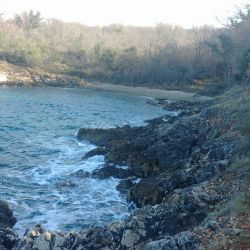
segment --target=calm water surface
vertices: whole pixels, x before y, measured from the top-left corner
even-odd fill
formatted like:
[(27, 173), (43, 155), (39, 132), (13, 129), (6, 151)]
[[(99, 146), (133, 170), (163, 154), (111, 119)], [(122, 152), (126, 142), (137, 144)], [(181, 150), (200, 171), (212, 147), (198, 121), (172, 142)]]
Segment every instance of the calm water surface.
[[(38, 223), (42, 223), (46, 228), (54, 230), (79, 230), (91, 225), (103, 225), (113, 221), (119, 221), (128, 215), (128, 205), (125, 198), (115, 188), (119, 180), (111, 178), (106, 180), (97, 180), (89, 178), (82, 179), (70, 178), (70, 174), (80, 169), (91, 171), (101, 166), (104, 162), (103, 156), (96, 156), (84, 161), (80, 159), (84, 154), (95, 147), (87, 142), (80, 142), (75, 138), (79, 127), (97, 128), (108, 128), (128, 124), (132, 126), (144, 125), (144, 120), (157, 117), (167, 112), (155, 106), (147, 104), (146, 99), (125, 94), (102, 92), (74, 89), (44, 88), (0, 88), (0, 199), (8, 200), (19, 222), (14, 226), (21, 233)], [(74, 186), (60, 185), (66, 181), (71, 182)]]

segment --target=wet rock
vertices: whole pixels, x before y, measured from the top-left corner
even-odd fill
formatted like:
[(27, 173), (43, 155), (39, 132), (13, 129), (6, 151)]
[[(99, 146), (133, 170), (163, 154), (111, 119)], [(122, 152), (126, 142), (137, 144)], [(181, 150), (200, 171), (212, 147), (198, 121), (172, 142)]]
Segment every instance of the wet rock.
[(79, 178), (90, 178), (91, 177), (91, 173), (87, 171), (81, 170), (77, 170), (79, 171), (70, 174), (70, 176), (76, 177)]
[(132, 174), (130, 170), (128, 169), (120, 168), (114, 165), (106, 164), (104, 167), (97, 169), (93, 171), (92, 176), (94, 178), (101, 179), (105, 179), (111, 177), (117, 178), (119, 179), (123, 179), (128, 178)]
[(121, 180), (120, 181), (119, 183), (116, 187), (116, 189), (120, 191), (122, 193), (127, 193), (130, 188), (134, 185), (136, 184), (133, 182), (136, 178), (131, 177), (133, 178), (129, 178)]
[(16, 223), (16, 219), (13, 215), (12, 209), (11, 211), (7, 202), (3, 201), (0, 200), (0, 224), (1, 224), (8, 227), (12, 228), (15, 224)]
[(87, 159), (96, 155), (105, 155), (107, 152), (108, 151), (104, 148), (98, 147), (86, 153), (82, 158), (82, 160), (83, 160)]
[(60, 181), (56, 183), (56, 187), (60, 189), (61, 188), (72, 188), (77, 187), (77, 184), (76, 184), (70, 180), (63, 180), (65, 181)]
[(11, 228), (15, 225), (16, 221), (16, 219), (13, 215), (12, 209), (11, 211), (8, 204), (4, 201), (0, 201), (0, 249), (3, 250), (7, 250), (11, 249), (13, 245), (18, 241), (17, 236)]

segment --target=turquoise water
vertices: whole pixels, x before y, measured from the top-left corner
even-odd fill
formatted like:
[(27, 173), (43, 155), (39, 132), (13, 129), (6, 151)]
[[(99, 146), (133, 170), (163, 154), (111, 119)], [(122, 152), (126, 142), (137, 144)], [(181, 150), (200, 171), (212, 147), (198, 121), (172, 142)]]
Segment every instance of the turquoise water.
[[(119, 180), (111, 178), (106, 180), (97, 180), (89, 178), (81, 179), (74, 178), (69, 175), (80, 169), (91, 171), (101, 166), (104, 162), (103, 156), (96, 156), (84, 161), (80, 159), (84, 154), (95, 147), (87, 142), (79, 142), (76, 138), (76, 133), (80, 127), (97, 128), (106, 128), (125, 125), (137, 126), (144, 124), (144, 120), (154, 118), (167, 113), (158, 107), (147, 104), (146, 99), (125, 94), (92, 91), (80, 89), (36, 88), (0, 88), (0, 199), (8, 200), (19, 222), (14, 226), (21, 233), (38, 223), (42, 223), (47, 228), (53, 230), (78, 230), (93, 225), (103, 225), (113, 221), (119, 221), (128, 215), (128, 205), (125, 198), (115, 188)], [(62, 185), (66, 181), (73, 185)]]

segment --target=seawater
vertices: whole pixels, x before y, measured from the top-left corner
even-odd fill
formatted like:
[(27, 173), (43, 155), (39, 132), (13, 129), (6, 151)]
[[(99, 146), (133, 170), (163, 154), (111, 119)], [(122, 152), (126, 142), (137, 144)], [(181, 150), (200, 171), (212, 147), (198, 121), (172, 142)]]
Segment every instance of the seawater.
[(134, 126), (145, 125), (144, 121), (167, 113), (161, 108), (147, 104), (146, 98), (119, 93), (101, 92), (79, 89), (38, 88), (0, 88), (0, 198), (8, 201), (18, 221), (14, 228), (21, 234), (28, 228), (40, 222), (47, 229), (64, 231), (77, 230), (96, 225), (104, 225), (113, 221), (123, 220), (129, 214), (129, 205), (126, 201), (126, 197), (120, 194), (115, 188), (119, 180), (112, 178), (104, 180), (99, 180), (88, 178), (78, 179), (69, 175), (81, 169), (91, 172), (103, 165), (104, 161), (104, 156), (95, 156), (86, 160), (82, 160), (82, 156), (96, 146), (89, 143), (76, 140), (76, 133), (80, 127), (91, 128), (107, 128), (127, 125)]

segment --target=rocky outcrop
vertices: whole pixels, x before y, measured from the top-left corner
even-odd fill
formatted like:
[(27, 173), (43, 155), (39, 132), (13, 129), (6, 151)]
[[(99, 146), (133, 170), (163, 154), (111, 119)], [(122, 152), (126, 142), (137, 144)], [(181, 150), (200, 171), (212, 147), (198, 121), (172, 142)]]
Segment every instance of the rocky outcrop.
[[(106, 156), (105, 161), (114, 165), (107, 164), (102, 168), (97, 170), (94, 176), (98, 178), (107, 178), (111, 176), (116, 178), (125, 179), (134, 177), (141, 178), (140, 182), (134, 185), (130, 186), (128, 193), (128, 199), (136, 203), (137, 207), (142, 207), (148, 204), (152, 205), (161, 203), (165, 197), (175, 190), (188, 187), (195, 184), (198, 184), (224, 174), (233, 156), (236, 152), (237, 145), (236, 140), (228, 132), (231, 128), (231, 121), (227, 115), (219, 112), (217, 108), (211, 107), (211, 103), (191, 105), (186, 110), (177, 117), (170, 117), (166, 116), (150, 121), (148, 126), (142, 127), (131, 128), (127, 126), (121, 128), (103, 129), (87, 129), (83, 128), (78, 131), (77, 138), (87, 140), (101, 147), (105, 147)], [(118, 169), (115, 165), (128, 165), (127, 169)], [(174, 106), (171, 102), (169, 105)]]
[[(105, 157), (107, 165), (97, 171), (103, 178), (111, 176), (122, 179), (116, 189), (127, 194), (128, 200), (134, 202), (139, 209), (130, 218), (123, 226), (124, 231), (119, 246), (124, 249), (198, 249), (199, 241), (191, 232), (197, 226), (224, 200), (228, 197), (228, 193), (233, 192), (231, 187), (224, 188), (224, 177), (230, 172), (228, 167), (237, 154), (237, 134), (234, 129), (232, 119), (229, 114), (222, 111), (211, 101), (204, 103), (195, 103), (168, 102), (160, 100), (161, 105), (167, 109), (182, 110), (177, 117), (165, 116), (150, 121), (146, 127), (132, 128), (128, 126), (111, 129), (80, 129), (77, 136), (79, 140), (87, 140), (101, 147), (105, 147), (106, 153)], [(118, 174), (116, 168), (120, 164), (129, 166)], [(106, 167), (110, 162), (112, 167)]]
[(3, 250), (7, 250), (12, 249), (12, 248), (17, 241), (17, 237), (16, 235), (11, 228), (13, 227), (16, 222), (16, 218), (13, 216), (13, 212), (10, 209), (8, 204), (4, 201), (1, 201), (0, 199), (0, 249)]
[(85, 81), (79, 78), (75, 77), (68, 76), (64, 74), (57, 74), (45, 72), (41, 70), (35, 70), (24, 66), (20, 66), (8, 64), (0, 60), (0, 86), (40, 86), (63, 87), (79, 87), (89, 85)]

